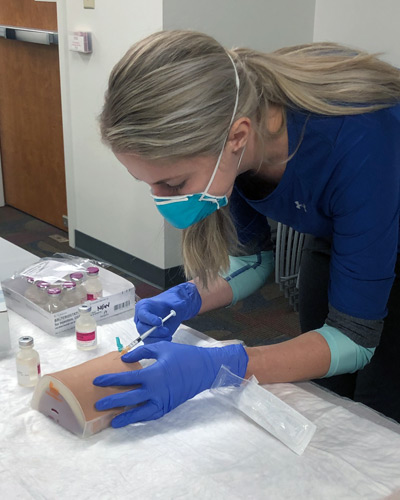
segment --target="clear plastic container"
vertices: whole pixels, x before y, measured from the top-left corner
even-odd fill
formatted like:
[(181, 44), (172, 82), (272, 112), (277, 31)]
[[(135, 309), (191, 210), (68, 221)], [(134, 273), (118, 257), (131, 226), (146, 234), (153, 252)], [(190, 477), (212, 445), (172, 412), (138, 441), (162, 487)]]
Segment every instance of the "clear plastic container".
[(82, 304), (78, 310), (80, 315), (77, 319), (75, 325), (76, 336), (76, 340), (77, 348), (83, 350), (91, 350), (97, 348), (97, 326), (95, 321), (91, 314), (91, 305)]
[(49, 288), (47, 291), (48, 299), (47, 297), (47, 302), (44, 308), (49, 312), (53, 314), (65, 309), (65, 307), (62, 301), (61, 300), (61, 289), (57, 287), (55, 288)]
[(62, 285), (62, 289), (63, 291), (61, 300), (65, 308), (68, 308), (76, 306), (80, 304), (80, 298), (77, 293), (76, 287), (76, 283), (74, 282), (64, 282)]
[(33, 349), (34, 339), (30, 336), (19, 337), (19, 345), (20, 349), (16, 357), (18, 384), (25, 387), (34, 387), (38, 381), (41, 372), (39, 355), (37, 351)]
[(99, 278), (99, 267), (87, 267), (87, 278), (85, 283), (86, 295), (86, 300), (95, 300), (103, 296), (103, 291), (102, 284)]
[(86, 289), (83, 282), (83, 273), (79, 272), (75, 272), (70, 274), (70, 280), (76, 284), (76, 291), (79, 298), (79, 302), (82, 304), (86, 302), (87, 298), (87, 294)]

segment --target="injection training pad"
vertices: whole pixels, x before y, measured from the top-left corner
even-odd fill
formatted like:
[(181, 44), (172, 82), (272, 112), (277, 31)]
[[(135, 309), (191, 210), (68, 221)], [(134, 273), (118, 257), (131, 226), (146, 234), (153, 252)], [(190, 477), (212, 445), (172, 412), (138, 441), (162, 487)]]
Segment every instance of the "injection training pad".
[(124, 407), (100, 411), (96, 410), (94, 405), (96, 401), (109, 395), (129, 390), (138, 386), (118, 387), (98, 387), (92, 384), (93, 379), (102, 374), (123, 372), (141, 369), (140, 363), (125, 363), (121, 360), (120, 355), (116, 350), (107, 354), (64, 370), (45, 375), (39, 379), (34, 392), (32, 402), (32, 407), (50, 418), (66, 429), (81, 437), (87, 437), (100, 431), (109, 426), (112, 419), (117, 415), (125, 411)]

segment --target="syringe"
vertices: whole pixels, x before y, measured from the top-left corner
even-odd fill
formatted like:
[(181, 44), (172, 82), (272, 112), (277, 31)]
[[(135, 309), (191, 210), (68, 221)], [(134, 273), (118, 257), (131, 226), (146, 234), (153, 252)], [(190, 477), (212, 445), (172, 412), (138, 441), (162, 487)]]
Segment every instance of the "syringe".
[(133, 341), (129, 344), (120, 352), (120, 356), (121, 356), (132, 350), (135, 346), (145, 339), (154, 331), (160, 326), (162, 326), (164, 323), (166, 321), (172, 317), (176, 316), (176, 312), (172, 309), (169, 314), (164, 318), (161, 319), (161, 325), (152, 327), (147, 331)]

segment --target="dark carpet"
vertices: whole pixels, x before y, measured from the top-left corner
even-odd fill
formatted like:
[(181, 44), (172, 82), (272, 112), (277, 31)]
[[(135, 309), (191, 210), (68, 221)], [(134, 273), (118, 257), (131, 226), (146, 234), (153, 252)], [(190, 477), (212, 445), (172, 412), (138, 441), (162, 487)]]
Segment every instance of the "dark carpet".
[[(225, 340), (234, 338), (242, 340), (249, 346), (254, 346), (278, 342), (299, 335), (298, 315), (293, 311), (275, 283), (271, 281), (254, 294), (231, 307), (208, 312), (184, 323), (218, 340)], [(80, 252), (69, 246), (68, 233), (8, 206), (0, 207), (0, 236), (34, 254), (40, 258), (51, 256), (56, 253), (64, 253), (87, 257), (87, 255)], [(151, 297), (161, 292), (159, 289), (143, 281), (139, 278), (114, 267), (110, 264), (110, 270), (132, 282), (135, 286), (137, 296), (141, 298)]]

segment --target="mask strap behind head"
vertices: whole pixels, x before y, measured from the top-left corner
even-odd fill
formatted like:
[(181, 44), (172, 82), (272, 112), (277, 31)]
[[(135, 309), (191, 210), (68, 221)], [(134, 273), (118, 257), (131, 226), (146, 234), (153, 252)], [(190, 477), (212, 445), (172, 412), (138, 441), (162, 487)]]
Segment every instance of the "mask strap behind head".
[(213, 181), (219, 166), (225, 146), (229, 136), (230, 130), (234, 120), (237, 110), (239, 98), (240, 82), (239, 77), (236, 66), (230, 54), (227, 51), (227, 55), (231, 61), (235, 72), (236, 93), (235, 103), (233, 112), (228, 129), (228, 132), (226, 136), (220, 153), (218, 157), (217, 162), (209, 182), (207, 186), (203, 192), (200, 200), (206, 195)]

